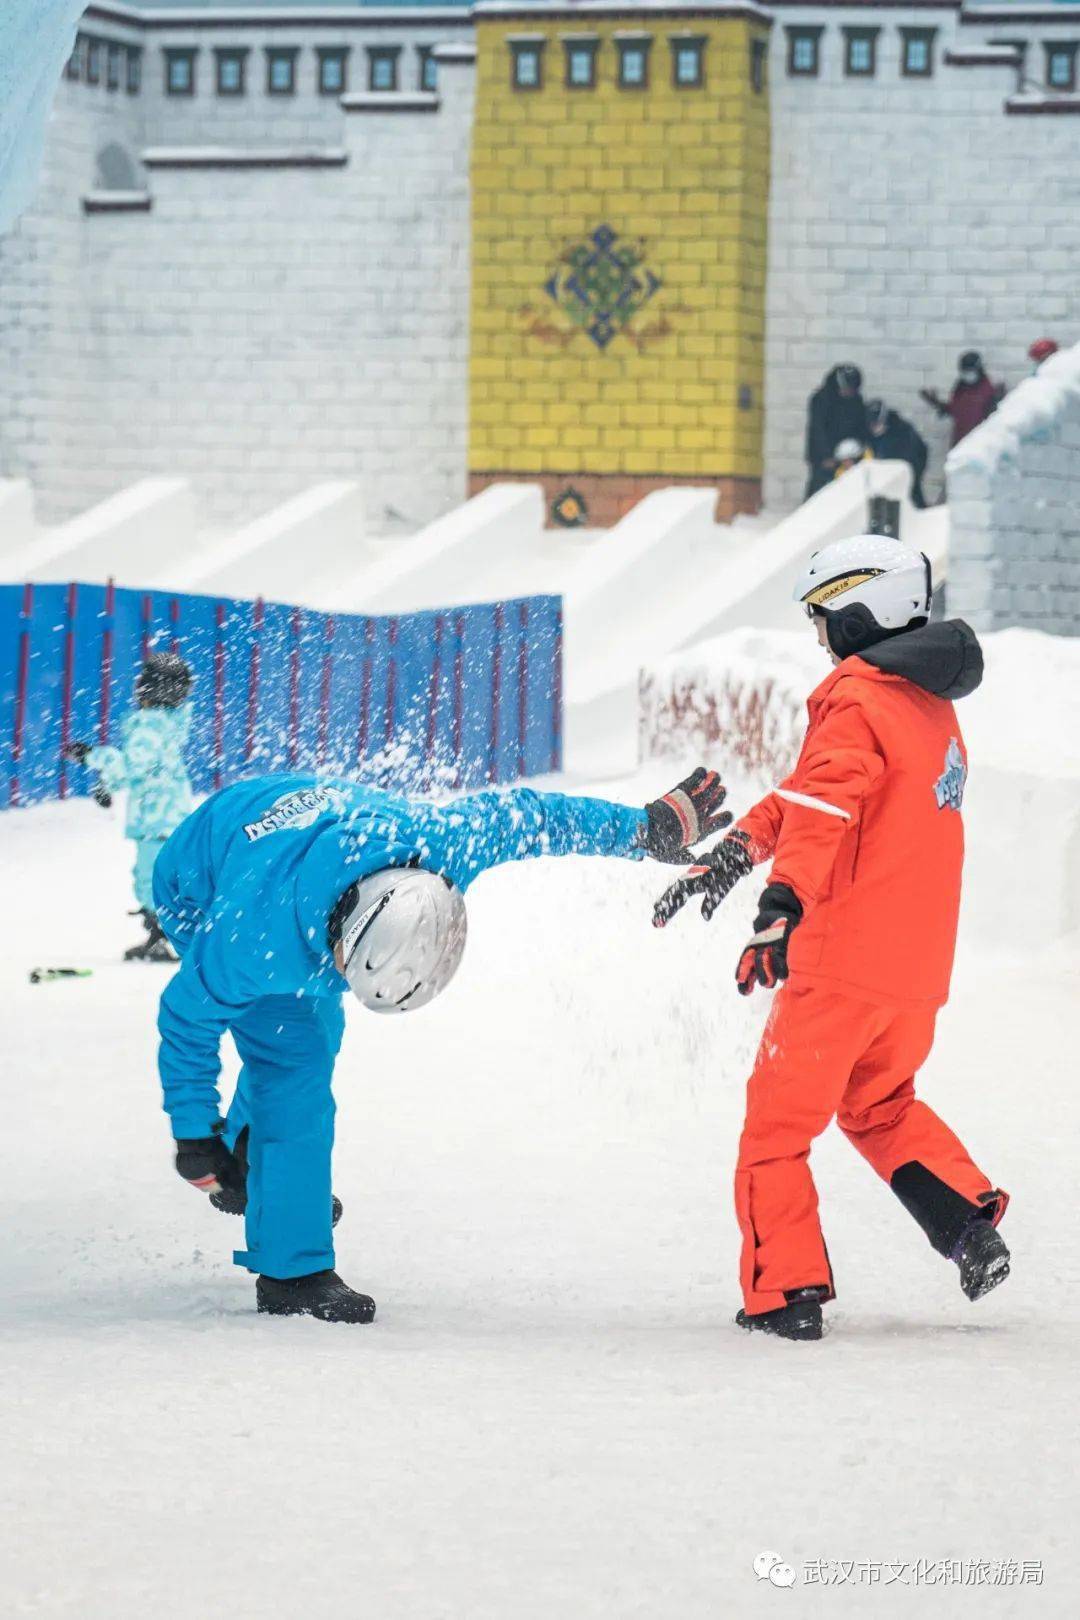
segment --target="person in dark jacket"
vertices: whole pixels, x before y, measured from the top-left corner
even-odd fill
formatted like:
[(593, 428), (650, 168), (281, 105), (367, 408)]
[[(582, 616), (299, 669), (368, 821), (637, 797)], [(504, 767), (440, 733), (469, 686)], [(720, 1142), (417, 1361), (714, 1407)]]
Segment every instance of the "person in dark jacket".
[(1003, 384), (993, 382), (986, 373), (980, 355), (975, 351), (967, 351), (960, 356), (957, 378), (947, 401), (943, 401), (935, 390), (920, 390), (920, 397), (935, 409), (940, 416), (949, 418), (952, 424), (950, 448), (954, 447), (976, 427), (993, 413), (1006, 391)]
[(861, 395), (862, 376), (858, 368), (850, 364), (841, 364), (829, 371), (820, 387), (809, 399), (805, 458), (810, 469), (804, 498), (808, 499), (832, 480), (836, 471), (835, 447), (845, 440), (853, 439), (865, 444), (867, 438), (866, 407)]
[(874, 459), (905, 461), (912, 469), (911, 500), (918, 509), (925, 509), (926, 503), (921, 480), (927, 464), (928, 452), (926, 443), (912, 424), (895, 411), (888, 408), (882, 400), (876, 399), (866, 405), (869, 429), (868, 447)]

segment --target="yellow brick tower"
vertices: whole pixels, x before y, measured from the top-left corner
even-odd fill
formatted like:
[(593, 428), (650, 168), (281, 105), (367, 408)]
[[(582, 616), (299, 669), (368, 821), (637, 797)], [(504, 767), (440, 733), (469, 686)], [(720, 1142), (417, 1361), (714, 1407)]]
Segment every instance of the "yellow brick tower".
[(510, 477), (542, 482), (554, 520), (612, 524), (649, 490), (679, 482), (717, 486), (719, 516), (757, 508), (760, 496), (765, 266), (769, 146), (767, 15), (754, 4), (617, 0), (482, 0), (477, 7), (477, 96), (472, 163), (472, 281), (470, 395), (470, 491)]

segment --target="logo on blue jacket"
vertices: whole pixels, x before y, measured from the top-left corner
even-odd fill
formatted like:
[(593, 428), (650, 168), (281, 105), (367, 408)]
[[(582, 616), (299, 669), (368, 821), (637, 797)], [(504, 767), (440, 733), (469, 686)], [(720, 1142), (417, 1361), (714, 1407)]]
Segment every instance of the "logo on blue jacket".
[(296, 830), (309, 828), (325, 810), (341, 811), (344, 806), (344, 795), (334, 788), (316, 788), (294, 791), (279, 797), (259, 821), (245, 824), (244, 831), (249, 841), (256, 841), (267, 835), (284, 830)]
[(933, 786), (938, 809), (949, 808), (959, 811), (961, 807), (967, 774), (967, 769), (957, 738), (950, 739), (946, 752), (943, 772)]

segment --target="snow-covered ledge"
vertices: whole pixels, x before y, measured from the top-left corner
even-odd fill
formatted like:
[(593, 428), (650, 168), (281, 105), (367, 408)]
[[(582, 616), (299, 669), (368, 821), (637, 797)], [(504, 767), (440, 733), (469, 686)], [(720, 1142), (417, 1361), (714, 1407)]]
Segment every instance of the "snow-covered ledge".
[(348, 152), (343, 148), (287, 147), (232, 147), (208, 146), (158, 146), (145, 149), (140, 156), (145, 167), (153, 169), (207, 169), (252, 168), (268, 169), (341, 167), (348, 163)]
[(90, 190), (82, 196), (83, 212), (87, 214), (112, 213), (149, 212), (152, 206), (152, 196), (147, 190), (126, 190)]
[(1058, 634), (1080, 635), (1080, 344), (1055, 356), (1009, 394), (995, 413), (950, 453), (946, 466), (951, 533), (948, 590), (949, 609), (983, 630), (1022, 625)]

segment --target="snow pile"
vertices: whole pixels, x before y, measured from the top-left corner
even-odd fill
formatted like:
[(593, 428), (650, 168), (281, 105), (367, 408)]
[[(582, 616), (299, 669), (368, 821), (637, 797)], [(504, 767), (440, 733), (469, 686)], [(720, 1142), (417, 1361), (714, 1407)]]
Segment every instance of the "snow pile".
[(954, 480), (990, 476), (999, 467), (1018, 464), (1024, 442), (1045, 443), (1053, 438), (1067, 419), (1080, 420), (1080, 343), (1054, 355), (1033, 376), (1024, 379), (1002, 402), (994, 413), (951, 451), (945, 464), (951, 492)]
[(63, 67), (74, 46), (75, 26), (85, 7), (84, 0), (13, 0), (0, 8), (0, 233), (8, 230), (30, 201), (37, 183), (47, 119)]
[(639, 692), (639, 756), (642, 760), (701, 755), (723, 762), (728, 771), (734, 765), (762, 783), (775, 781), (792, 769), (805, 727), (805, 697), (822, 676), (821, 653), (812, 636), (800, 631), (739, 630), (664, 659), (641, 673)]
[[(1017, 927), (1029, 928), (1045, 938), (1059, 937), (1080, 925), (1080, 640), (1015, 628), (982, 636), (986, 670), (982, 686), (957, 706), (972, 771), (964, 805), (970, 845), (964, 911), (965, 926), (990, 941), (1013, 938)], [(642, 673), (638, 732), (642, 759), (705, 759), (728, 775), (736, 773), (756, 797), (792, 768), (805, 727), (805, 698), (828, 672), (828, 661), (810, 631), (736, 631), (662, 661)], [(1029, 876), (1035, 850), (1049, 882), (1033, 885)]]

